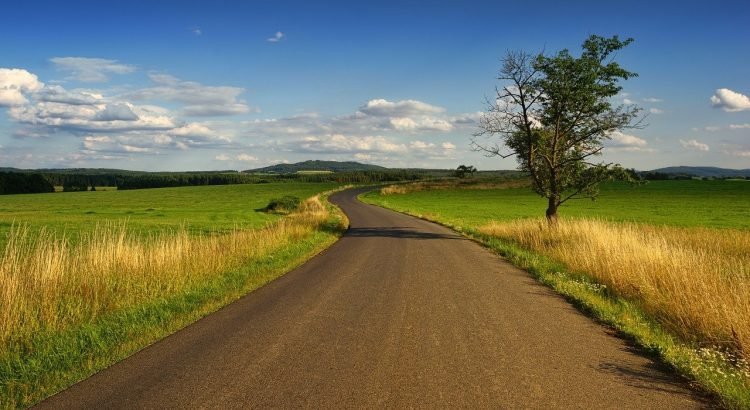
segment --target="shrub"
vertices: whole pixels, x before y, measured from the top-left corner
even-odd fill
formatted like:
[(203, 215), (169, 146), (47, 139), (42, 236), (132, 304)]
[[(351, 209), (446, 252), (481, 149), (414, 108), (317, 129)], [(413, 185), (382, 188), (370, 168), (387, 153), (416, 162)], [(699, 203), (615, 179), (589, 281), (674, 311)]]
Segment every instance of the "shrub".
[(265, 210), (267, 212), (272, 212), (276, 213), (287, 214), (292, 212), (298, 209), (301, 203), (300, 198), (293, 196), (286, 195), (281, 198), (272, 199), (266, 207)]

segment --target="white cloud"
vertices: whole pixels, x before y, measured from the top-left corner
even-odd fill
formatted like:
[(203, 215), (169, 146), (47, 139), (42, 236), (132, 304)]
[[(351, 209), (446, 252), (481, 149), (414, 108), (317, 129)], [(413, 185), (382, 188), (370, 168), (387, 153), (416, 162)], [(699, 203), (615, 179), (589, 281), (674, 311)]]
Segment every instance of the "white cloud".
[(450, 117), (449, 120), (455, 126), (464, 126), (475, 127), (479, 124), (480, 120), (486, 113), (480, 112), (473, 113), (468, 113), (457, 116)]
[(111, 103), (109, 104), (105, 104), (103, 109), (102, 109), (94, 116), (93, 120), (98, 121), (136, 121), (140, 118), (132, 111), (130, 104), (120, 103)]
[(39, 81), (37, 76), (23, 69), (14, 69), (0, 68), (0, 106), (16, 106), (26, 104), (28, 101), (24, 94), (38, 90), (45, 85)]
[(709, 146), (694, 139), (688, 140), (686, 141), (681, 139), (680, 142), (683, 147), (689, 150), (700, 151), (709, 151)]
[(168, 74), (150, 73), (149, 78), (154, 82), (155, 86), (135, 91), (127, 94), (122, 97), (137, 100), (164, 101), (184, 103), (183, 114), (189, 116), (218, 116), (240, 114), (250, 112), (250, 108), (238, 98), (245, 90), (239, 87), (223, 86), (208, 86), (195, 82), (181, 80)]
[(307, 113), (284, 118), (257, 120), (243, 122), (244, 133), (247, 137), (272, 138), (330, 135), (351, 135), (364, 137), (368, 136), (398, 133), (419, 134), (429, 132), (444, 132), (453, 131), (460, 127), (460, 131), (472, 132), (481, 113), (471, 113), (458, 116), (448, 116), (441, 114), (444, 109), (423, 102), (412, 100), (393, 102), (381, 99), (369, 101), (352, 114), (328, 118), (320, 118), (316, 113)]
[(303, 152), (330, 153), (380, 152), (382, 153), (389, 152), (404, 152), (408, 149), (405, 144), (396, 142), (382, 136), (371, 136), (359, 137), (347, 136), (339, 134), (331, 134), (333, 135), (315, 136), (310, 136), (298, 141), (291, 142), (290, 146), (294, 148), (294, 151)]
[(606, 142), (607, 152), (654, 152), (655, 150), (647, 146), (648, 144), (645, 139), (618, 131), (610, 133), (610, 140)]
[(354, 154), (354, 156), (355, 159), (361, 161), (371, 161), (376, 158), (371, 154), (358, 153)]
[(249, 162), (259, 161), (258, 160), (258, 158), (254, 156), (252, 156), (248, 154), (243, 153), (238, 155), (237, 155), (236, 159), (240, 161)]
[(647, 141), (643, 139), (633, 135), (623, 133), (619, 131), (616, 131), (610, 134), (611, 141), (617, 146), (631, 146), (642, 147), (647, 145)]
[(635, 101), (632, 100), (627, 98), (624, 98), (623, 101), (624, 104), (628, 105), (635, 104)]
[(663, 99), (656, 98), (652, 97), (648, 97), (643, 99), (644, 102), (653, 103), (658, 103), (663, 102)]
[(731, 124), (730, 123), (729, 128), (733, 130), (744, 129), (750, 129), (750, 123), (746, 123), (742, 124)]
[(86, 136), (82, 142), (82, 147), (83, 151), (91, 152), (115, 154), (148, 153), (152, 153), (154, 148), (128, 144), (127, 139), (107, 136)]
[(395, 130), (412, 131), (449, 131), (453, 129), (453, 125), (448, 121), (441, 119), (429, 117), (414, 119), (407, 117), (390, 118), (390, 124)]
[(201, 36), (203, 33), (202, 29), (200, 27), (196, 27), (192, 29), (191, 28), (192, 33), (197, 36)]
[(9, 116), (14, 120), (23, 124), (72, 131), (115, 132), (120, 132), (142, 130), (168, 130), (176, 127), (175, 119), (167, 116), (150, 114), (145, 110), (139, 110), (137, 106), (116, 103), (112, 104), (103, 103), (91, 105), (76, 105), (48, 102), (38, 102), (37, 104), (12, 107), (8, 112)]
[(663, 114), (664, 112), (664, 110), (657, 108), (653, 108), (653, 107), (649, 109), (649, 113), (658, 115), (659, 114)]
[(217, 155), (213, 158), (218, 161), (232, 161), (251, 162), (255, 162), (259, 160), (257, 157), (244, 153), (239, 154), (235, 156), (231, 156), (227, 154), (222, 153), (222, 154)]
[(69, 78), (84, 82), (106, 82), (111, 74), (129, 74), (136, 70), (135, 66), (120, 63), (116, 60), (112, 60), (99, 58), (71, 57), (56, 57), (49, 60), (60, 70), (70, 73)]
[(739, 143), (729, 141), (721, 143), (722, 149), (722, 153), (729, 156), (744, 158), (750, 158), (750, 143)]
[(724, 88), (716, 90), (715, 94), (709, 99), (714, 107), (721, 108), (725, 111), (730, 112), (734, 112), (750, 110), (750, 98), (740, 93)]
[(383, 99), (374, 99), (368, 101), (364, 106), (360, 107), (359, 111), (365, 114), (373, 116), (396, 117), (406, 117), (414, 115), (420, 115), (435, 114), (445, 112), (444, 108), (435, 106), (416, 100), (404, 100), (393, 102)]
[(190, 123), (171, 130), (169, 132), (170, 135), (178, 136), (193, 137), (208, 137), (212, 136), (217, 133), (211, 129), (207, 126), (203, 124), (197, 123)]
[(283, 32), (277, 31), (274, 35), (273, 37), (267, 38), (268, 43), (269, 42), (273, 42), (273, 43), (281, 41), (285, 36), (285, 35)]
[(39, 101), (49, 102), (53, 102), (72, 105), (88, 105), (95, 104), (103, 99), (103, 96), (89, 91), (69, 91), (58, 85), (46, 85), (38, 91), (34, 93), (34, 98)]

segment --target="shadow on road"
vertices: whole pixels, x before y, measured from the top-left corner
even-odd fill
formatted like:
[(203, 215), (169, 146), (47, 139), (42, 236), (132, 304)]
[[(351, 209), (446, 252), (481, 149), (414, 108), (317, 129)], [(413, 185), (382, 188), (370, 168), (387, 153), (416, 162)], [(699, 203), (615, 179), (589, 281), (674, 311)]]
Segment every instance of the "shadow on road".
[(642, 389), (666, 392), (672, 394), (691, 398), (697, 401), (707, 408), (712, 408), (710, 398), (708, 396), (684, 389), (685, 380), (671, 372), (668, 366), (658, 361), (658, 359), (654, 360), (651, 354), (634, 345), (630, 341), (626, 340), (629, 344), (623, 349), (629, 353), (649, 358), (650, 362), (645, 366), (633, 366), (626, 363), (618, 363), (613, 361), (600, 363), (598, 370), (604, 373), (609, 373), (618, 376), (625, 384)]
[(384, 237), (393, 238), (416, 239), (464, 239), (463, 237), (453, 234), (447, 234), (433, 233), (415, 230), (408, 227), (370, 227), (366, 228), (350, 228), (346, 235), (352, 237)]

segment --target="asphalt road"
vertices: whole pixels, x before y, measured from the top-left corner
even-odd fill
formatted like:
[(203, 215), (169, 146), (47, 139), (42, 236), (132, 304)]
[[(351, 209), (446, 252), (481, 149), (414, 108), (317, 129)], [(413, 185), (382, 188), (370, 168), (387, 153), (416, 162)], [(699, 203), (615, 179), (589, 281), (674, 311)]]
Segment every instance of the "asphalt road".
[(564, 300), (488, 250), (440, 226), (356, 201), (359, 190), (341, 192), (331, 199), (349, 215), (351, 227), (345, 238), (301, 267), (232, 304), (40, 404), (40, 408), (190, 408), (344, 407), (603, 408), (688, 408), (708, 406), (685, 383), (602, 326), (581, 315)]

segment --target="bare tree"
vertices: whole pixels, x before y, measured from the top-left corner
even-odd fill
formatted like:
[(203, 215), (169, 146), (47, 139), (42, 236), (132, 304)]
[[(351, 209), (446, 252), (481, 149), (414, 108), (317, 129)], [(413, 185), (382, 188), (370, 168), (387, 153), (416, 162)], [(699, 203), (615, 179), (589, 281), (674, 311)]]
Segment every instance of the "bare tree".
[(583, 44), (583, 53), (576, 59), (566, 49), (549, 58), (542, 53), (535, 55), (520, 51), (507, 52), (498, 79), (505, 83), (502, 88), (497, 88), (494, 100), (489, 100), (487, 111), (480, 120), (480, 129), (472, 139), (472, 148), (489, 156), (509, 157), (516, 156), (520, 169), (530, 174), (534, 191), (548, 200), (546, 215), (551, 224), (556, 222), (558, 208), (569, 200), (577, 198), (596, 198), (599, 183), (615, 178), (629, 179), (630, 175), (617, 164), (592, 162), (593, 158), (601, 153), (604, 141), (615, 131), (641, 127), (641, 121), (634, 121), (641, 109), (632, 105), (612, 105), (611, 99), (621, 91), (620, 81), (638, 75), (621, 68), (613, 59), (613, 53), (631, 43), (632, 39), (622, 41), (616, 36), (609, 38), (591, 36)]

